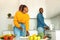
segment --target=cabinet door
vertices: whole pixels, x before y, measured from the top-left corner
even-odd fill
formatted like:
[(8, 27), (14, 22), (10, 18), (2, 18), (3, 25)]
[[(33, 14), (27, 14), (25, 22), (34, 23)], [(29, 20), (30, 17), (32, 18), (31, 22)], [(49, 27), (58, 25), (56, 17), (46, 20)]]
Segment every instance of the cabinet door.
[(56, 40), (60, 40), (60, 30), (56, 30)]

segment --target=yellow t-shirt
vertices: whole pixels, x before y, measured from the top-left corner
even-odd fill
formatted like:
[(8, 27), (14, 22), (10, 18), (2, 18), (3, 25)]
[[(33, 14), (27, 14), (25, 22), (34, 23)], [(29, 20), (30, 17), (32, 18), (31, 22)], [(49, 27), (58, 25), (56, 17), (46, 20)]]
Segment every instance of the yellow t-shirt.
[(14, 24), (16, 27), (20, 27), (20, 23), (19, 25), (20, 22), (25, 24), (26, 28), (26, 31), (30, 30), (29, 29), (29, 16), (26, 12), (25, 14), (19, 11), (17, 11), (14, 17)]

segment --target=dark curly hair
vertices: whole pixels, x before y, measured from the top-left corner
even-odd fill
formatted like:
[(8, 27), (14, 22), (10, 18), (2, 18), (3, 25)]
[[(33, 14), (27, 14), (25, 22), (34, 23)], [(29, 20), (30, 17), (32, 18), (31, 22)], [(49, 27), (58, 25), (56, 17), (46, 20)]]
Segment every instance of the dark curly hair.
[(25, 7), (28, 7), (25, 5), (20, 5), (19, 7), (19, 11), (23, 11)]

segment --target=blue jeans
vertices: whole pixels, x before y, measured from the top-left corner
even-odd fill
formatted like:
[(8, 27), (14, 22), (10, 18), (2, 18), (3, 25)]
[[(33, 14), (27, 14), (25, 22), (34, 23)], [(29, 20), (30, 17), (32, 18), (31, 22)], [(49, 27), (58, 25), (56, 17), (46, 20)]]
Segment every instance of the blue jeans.
[(40, 27), (38, 27), (37, 31), (38, 29), (38, 34), (42, 39), (44, 36), (44, 28)]
[(20, 24), (20, 26), (21, 26), (23, 30), (18, 29), (15, 25), (14, 29), (14, 34), (18, 37), (22, 36), (26, 36), (26, 28), (24, 24)]

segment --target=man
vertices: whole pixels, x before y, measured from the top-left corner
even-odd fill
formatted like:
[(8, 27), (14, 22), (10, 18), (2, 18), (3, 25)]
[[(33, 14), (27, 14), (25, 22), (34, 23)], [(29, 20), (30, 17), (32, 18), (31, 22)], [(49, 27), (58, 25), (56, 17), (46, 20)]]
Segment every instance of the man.
[(45, 24), (43, 14), (43, 8), (41, 8), (40, 7), (39, 12), (37, 16), (37, 26), (38, 34), (42, 39), (44, 36), (44, 30), (48, 30), (50, 28)]

